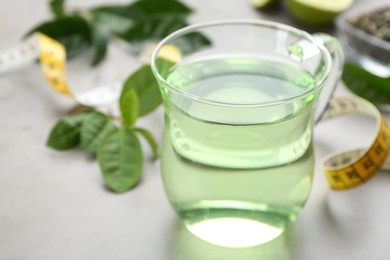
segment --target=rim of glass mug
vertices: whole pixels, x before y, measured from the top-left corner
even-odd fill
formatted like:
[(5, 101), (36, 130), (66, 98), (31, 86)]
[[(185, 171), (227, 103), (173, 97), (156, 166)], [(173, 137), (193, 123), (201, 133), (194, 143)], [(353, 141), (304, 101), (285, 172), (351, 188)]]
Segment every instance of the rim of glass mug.
[[(253, 108), (274, 106), (299, 100), (322, 87), (330, 72), (332, 64), (332, 59), (330, 54), (324, 45), (319, 43), (313, 36), (306, 32), (288, 25), (280, 23), (262, 20), (246, 19), (232, 19), (228, 20), (218, 20), (199, 23), (182, 28), (172, 33), (159, 42), (152, 54), (151, 61), (151, 69), (156, 78), (160, 81), (172, 91), (180, 95), (204, 104), (227, 107), (232, 107)], [(158, 71), (156, 62), (158, 54), (162, 47), (172, 40), (186, 34), (193, 32), (202, 28), (210, 27), (225, 26), (227, 25), (243, 25), (267, 27), (288, 32), (307, 40), (317, 47), (321, 52), (325, 58), (325, 65), (326, 67), (320, 80), (316, 81), (315, 85), (306, 91), (300, 93), (287, 98), (264, 102), (256, 103), (243, 103), (223, 102), (212, 100), (195, 95), (182, 90), (169, 83)]]

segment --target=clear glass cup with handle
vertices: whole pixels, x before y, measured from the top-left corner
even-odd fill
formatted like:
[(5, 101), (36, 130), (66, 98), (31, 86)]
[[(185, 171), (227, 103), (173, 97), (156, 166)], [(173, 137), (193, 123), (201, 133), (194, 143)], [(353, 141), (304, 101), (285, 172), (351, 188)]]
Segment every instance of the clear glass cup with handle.
[[(257, 20), (232, 20), (211, 22), (195, 25), (177, 31), (160, 42), (153, 54), (151, 65), (161, 91), (165, 116), (161, 155), (161, 171), (166, 194), (172, 206), (190, 232), (208, 242), (226, 247), (246, 247), (265, 243), (279, 236), (290, 223), (294, 222), (310, 194), (314, 169), (314, 158), (312, 142), (313, 125), (320, 117), (339, 78), (343, 60), (342, 51), (336, 39), (324, 34), (310, 34), (286, 25)], [(173, 45), (182, 52), (181, 61), (171, 62), (158, 58), (165, 45)], [(187, 40), (199, 33), (203, 34), (209, 40), (210, 44), (189, 52)]]

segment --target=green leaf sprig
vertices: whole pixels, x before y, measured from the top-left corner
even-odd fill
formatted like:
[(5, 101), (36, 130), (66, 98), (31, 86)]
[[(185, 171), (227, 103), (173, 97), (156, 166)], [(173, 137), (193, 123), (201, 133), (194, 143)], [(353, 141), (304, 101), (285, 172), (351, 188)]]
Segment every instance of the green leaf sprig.
[[(30, 30), (28, 34), (29, 35), (35, 32), (41, 32), (61, 42), (66, 48), (68, 58), (72, 58), (92, 48), (95, 53), (90, 64), (97, 65), (105, 58), (109, 41), (115, 38), (119, 38), (127, 42), (132, 45), (134, 50), (140, 52), (149, 43), (158, 41), (174, 31), (180, 28), (188, 25), (187, 19), (193, 10), (178, 0), (140, 0), (126, 4), (109, 5), (93, 7), (86, 10), (77, 10), (71, 11), (66, 8), (65, 4), (65, 0), (50, 0), (50, 9), (53, 15), (53, 19), (42, 23)], [(189, 52), (199, 47), (210, 43), (206, 37), (199, 33), (193, 33), (183, 37), (182, 45), (186, 47), (181, 50), (184, 53)]]
[[(161, 98), (156, 80), (154, 78), (150, 65), (144, 65), (127, 78), (121, 93), (119, 104), (121, 115), (119, 121), (112, 116), (104, 114), (93, 109), (82, 111), (76, 114), (60, 119), (51, 131), (47, 143), (49, 147), (59, 150), (68, 150), (73, 148), (80, 147), (87, 152), (96, 156), (105, 182), (108, 187), (115, 192), (120, 193), (127, 191), (132, 188), (140, 181), (143, 163), (143, 156), (142, 149), (139, 138), (143, 137), (150, 146), (152, 150), (154, 159), (158, 158), (158, 146), (156, 141), (152, 134), (147, 130), (142, 128), (137, 128), (135, 125), (138, 118), (147, 115), (158, 107), (161, 102)], [(165, 68), (171, 67), (175, 63), (162, 59), (158, 63), (164, 63)]]
[[(150, 113), (161, 104), (161, 99), (158, 84), (153, 75), (150, 65), (144, 65), (136, 71), (124, 82), (119, 101), (120, 119), (93, 109), (86, 110), (60, 119), (51, 131), (46, 144), (54, 149), (63, 151), (79, 147), (85, 151), (96, 156), (106, 185), (115, 192), (122, 193), (132, 188), (140, 181), (143, 163), (143, 154), (139, 139), (144, 138), (151, 148), (153, 153), (153, 159), (158, 159), (158, 145), (152, 134), (147, 130), (136, 126), (137, 119)], [(109, 41), (116, 37), (120, 38), (132, 45), (133, 49), (140, 52), (151, 43), (154, 43), (176, 30), (187, 25), (187, 19), (193, 11), (178, 0), (140, 0), (122, 5), (110, 5), (94, 7), (87, 10), (81, 10), (69, 11), (65, 5), (65, 0), (50, 0), (49, 6), (53, 15), (53, 19), (42, 23), (31, 30), (28, 35), (37, 32), (43, 33), (59, 41), (65, 46), (69, 59), (91, 49), (95, 52), (91, 64), (96, 66), (105, 58)], [(195, 32), (188, 34), (175, 44), (182, 54), (194, 51), (211, 43), (202, 33)], [(161, 74), (167, 73), (175, 63), (161, 58), (158, 62)]]

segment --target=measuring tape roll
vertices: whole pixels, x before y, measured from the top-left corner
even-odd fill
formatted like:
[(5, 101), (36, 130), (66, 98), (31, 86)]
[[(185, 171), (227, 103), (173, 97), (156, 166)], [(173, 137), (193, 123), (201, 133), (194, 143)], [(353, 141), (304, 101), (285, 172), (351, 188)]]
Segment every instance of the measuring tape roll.
[[(335, 190), (344, 190), (356, 187), (364, 183), (373, 177), (382, 168), (386, 161), (389, 162), (388, 156), (390, 148), (390, 131), (384, 119), (376, 107), (368, 101), (357, 97), (350, 96), (348, 97), (335, 97), (330, 101), (327, 109), (323, 115), (321, 121), (326, 120), (342, 115), (354, 113), (365, 114), (376, 118), (376, 137), (369, 148), (334, 153), (327, 156), (324, 161), (323, 166), (323, 170), (331, 188)], [(63, 45), (55, 40), (45, 35), (39, 33), (31, 37), (16, 47), (0, 53), (0, 74), (2, 74), (18, 69), (34, 62), (39, 59), (42, 71), (48, 83), (55, 91), (73, 99), (81, 105), (96, 108), (117, 102), (121, 91), (123, 82), (114, 82), (83, 93), (74, 93), (69, 86), (66, 76), (66, 51)], [(172, 61), (177, 61), (181, 59), (180, 51), (176, 47), (171, 45), (167, 45), (160, 52), (162, 57)], [(156, 46), (151, 44), (141, 56), (139, 60), (141, 64), (147, 63), (153, 50)]]
[(328, 107), (323, 116), (322, 120), (330, 119), (342, 115), (357, 113), (371, 116), (376, 119), (376, 136), (370, 147), (362, 149), (357, 149), (349, 151), (337, 152), (329, 155), (324, 159), (323, 166), (323, 170), (331, 188), (335, 190), (344, 190), (356, 187), (366, 182), (374, 176), (377, 172), (381, 170), (387, 159), (390, 148), (390, 130), (377, 108), (371, 103), (362, 98), (350, 96), (344, 97), (336, 97), (331, 100)]

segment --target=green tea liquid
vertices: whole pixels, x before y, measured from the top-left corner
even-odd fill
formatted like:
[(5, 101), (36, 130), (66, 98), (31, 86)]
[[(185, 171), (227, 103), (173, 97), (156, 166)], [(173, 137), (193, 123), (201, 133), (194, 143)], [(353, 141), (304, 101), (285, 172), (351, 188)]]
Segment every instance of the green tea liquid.
[(317, 97), (312, 94), (298, 101), (265, 108), (240, 107), (232, 108), (227, 107), (222, 103), (251, 104), (279, 100), (305, 92), (314, 86), (315, 82), (311, 75), (296, 65), (266, 58), (217, 57), (212, 59), (194, 61), (182, 64), (171, 71), (167, 81), (181, 90), (207, 100), (220, 103), (219, 106), (198, 102), (170, 92), (161, 85), (165, 103), (165, 124), (161, 156), (162, 175), (166, 192), (170, 201), (190, 232), (203, 239), (215, 244), (231, 247), (245, 247), (264, 243), (280, 235), (289, 223), (293, 222), (307, 200), (311, 188), (314, 163), (312, 145), (312, 107)]

